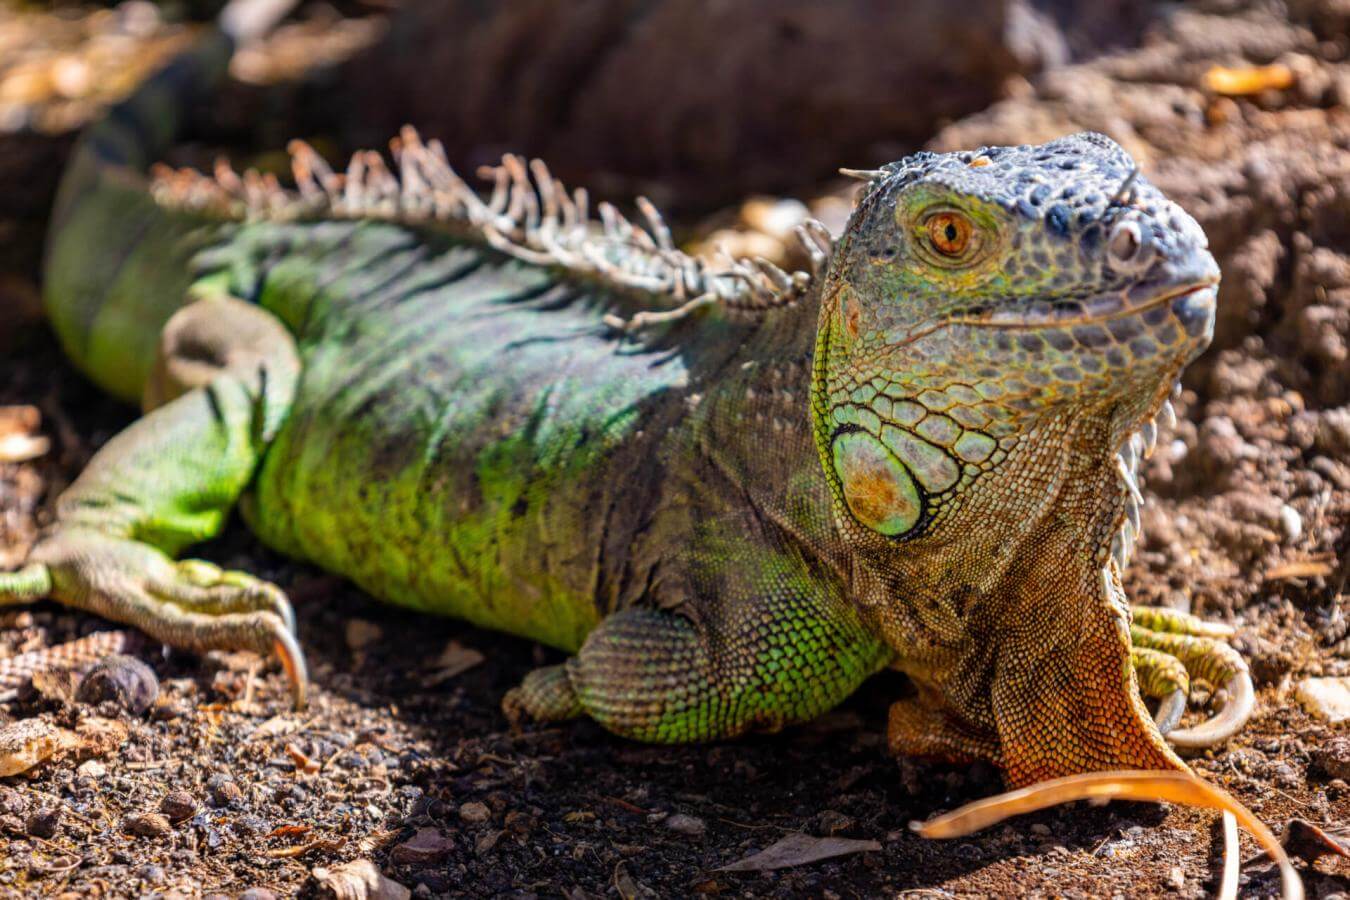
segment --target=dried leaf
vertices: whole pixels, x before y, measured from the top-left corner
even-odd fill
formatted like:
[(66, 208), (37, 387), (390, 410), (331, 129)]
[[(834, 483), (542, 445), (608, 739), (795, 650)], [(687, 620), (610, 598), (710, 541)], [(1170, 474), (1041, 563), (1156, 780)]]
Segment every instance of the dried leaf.
[(254, 741), (270, 737), (287, 735), (298, 730), (300, 723), (290, 716), (286, 715), (276, 715), (259, 724), (248, 736), (247, 741)]
[(836, 857), (880, 850), (881, 846), (877, 841), (830, 837), (816, 837), (793, 832), (766, 849), (747, 858), (720, 868), (715, 871), (767, 871), (804, 865)]
[(485, 658), (482, 653), (472, 648), (463, 646), (458, 641), (450, 641), (437, 660), (428, 666), (431, 671), (422, 681), (424, 686), (431, 687), (453, 678), (482, 663)]
[(283, 825), (275, 828), (266, 835), (267, 838), (287, 837), (305, 834), (312, 830), (312, 827), (307, 825)]
[(1318, 555), (1307, 559), (1294, 560), (1274, 566), (1263, 574), (1266, 581), (1274, 581), (1312, 577), (1323, 577), (1331, 574), (1334, 570), (1333, 562), (1331, 557)]
[(304, 844), (269, 850), (264, 854), (270, 858), (283, 859), (296, 858), (312, 851), (334, 852), (346, 844), (344, 839), (319, 838)]
[(624, 863), (620, 862), (616, 866), (612, 876), (612, 885), (622, 900), (648, 900), (657, 896), (651, 888), (631, 876)]
[(320, 764), (306, 754), (293, 744), (288, 743), (285, 747), (285, 751), (291, 759), (295, 766), (297, 771), (302, 773), (311, 774), (320, 770)]
[(1290, 854), (1313, 864), (1322, 856), (1335, 855), (1350, 859), (1350, 830), (1343, 834), (1336, 832), (1330, 832), (1306, 820), (1294, 818), (1288, 824), (1281, 838), (1281, 843)]
[(336, 900), (408, 900), (411, 893), (408, 889), (382, 875), (374, 863), (366, 858), (341, 864), (332, 868), (317, 867), (310, 873), (321, 887), (327, 888)]
[(1256, 94), (1268, 90), (1283, 90), (1293, 86), (1295, 78), (1293, 71), (1283, 64), (1273, 64), (1268, 66), (1245, 68), (1232, 68), (1221, 66), (1213, 66), (1204, 75), (1204, 87), (1213, 93), (1230, 96), (1240, 96)]

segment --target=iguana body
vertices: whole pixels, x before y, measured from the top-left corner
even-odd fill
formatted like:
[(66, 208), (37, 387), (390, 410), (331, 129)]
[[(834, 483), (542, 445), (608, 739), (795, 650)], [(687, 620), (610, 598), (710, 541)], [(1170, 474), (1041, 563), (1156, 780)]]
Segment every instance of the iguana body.
[(231, 174), (162, 176), (155, 199), (130, 173), (149, 161), (147, 133), (193, 74), (224, 61), (225, 41), (153, 83), (86, 138), (61, 194), (48, 261), (47, 306), (67, 352), (97, 383), (155, 409), (107, 445), (57, 504), (57, 521), (19, 574), (0, 577), (0, 598), (52, 597), (128, 621), (177, 646), (277, 648), (299, 684), (304, 677), (284, 595), (251, 577), (169, 557), (216, 533), (235, 504), (265, 544), (349, 577), (378, 598), (539, 640), (573, 654), (566, 664), (534, 672), (506, 701), (510, 712), (546, 719), (588, 714), (617, 733), (653, 742), (710, 739), (806, 720), (834, 705), (887, 664), (911, 674), (920, 694), (892, 708), (890, 739), (895, 751), (997, 761), (1014, 784), (1099, 768), (1183, 768), (1143, 706), (1133, 670), (1176, 721), (1191, 673), (1239, 692), (1222, 722), (1189, 734), (1198, 743), (1232, 732), (1251, 709), (1244, 664), (1192, 618), (1153, 611), (1135, 622), (1134, 648), (1119, 574), (1137, 529), (1133, 466), (1180, 371), (1210, 340), (1217, 269), (1193, 220), (1132, 174), (1131, 160), (1109, 139), (1086, 134), (1039, 146), (913, 157), (874, 173), (845, 233), (815, 278), (747, 265), (711, 270), (669, 249), (660, 222), (640, 230), (609, 214), (595, 226), (549, 176), (511, 160), (497, 173), (499, 205), (485, 205), (426, 147), (406, 133), (398, 181), (366, 154), (340, 179), (329, 177), (309, 150), (296, 152), (299, 195)]

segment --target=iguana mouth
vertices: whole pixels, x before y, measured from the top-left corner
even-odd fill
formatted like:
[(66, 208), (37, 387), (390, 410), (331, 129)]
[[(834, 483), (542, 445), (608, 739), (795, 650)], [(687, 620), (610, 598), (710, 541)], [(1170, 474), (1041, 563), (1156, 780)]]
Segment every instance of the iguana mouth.
[(1076, 316), (1055, 314), (1049, 316), (1039, 315), (1034, 311), (1031, 316), (1022, 316), (1019, 322), (1000, 319), (998, 312), (992, 313), (988, 319), (969, 319), (966, 324), (981, 325), (998, 328), (1038, 328), (1047, 326), (1070, 327), (1099, 323), (1141, 314), (1176, 301), (1196, 295), (1218, 286), (1218, 276), (1164, 291), (1138, 304), (1123, 303), (1118, 308), (1107, 311)]
[[(1098, 324), (1142, 315), (1169, 304), (1178, 304), (1174, 310), (1183, 323), (1205, 324), (1213, 316), (1215, 295), (1219, 280), (1218, 275), (1169, 289), (1133, 305), (1121, 295), (1117, 307), (1104, 312), (1073, 314), (1067, 306), (1046, 303), (1019, 310), (993, 310), (977, 315), (957, 315), (935, 320), (919, 326), (893, 346), (904, 346), (943, 328), (954, 326), (1003, 330), (1035, 330), (1049, 328), (1070, 328)], [(1208, 292), (1212, 295), (1198, 308), (1185, 308), (1194, 305), (1184, 302), (1191, 298), (1201, 298)], [(1081, 308), (1076, 302), (1072, 305)]]

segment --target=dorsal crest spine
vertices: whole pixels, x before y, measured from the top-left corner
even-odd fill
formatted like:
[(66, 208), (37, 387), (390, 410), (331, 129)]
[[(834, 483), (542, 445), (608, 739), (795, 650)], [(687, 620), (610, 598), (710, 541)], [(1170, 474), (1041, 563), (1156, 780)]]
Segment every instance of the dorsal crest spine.
[(500, 165), (480, 168), (479, 174), (493, 184), (486, 201), (453, 170), (439, 141), (423, 141), (414, 129), (406, 126), (391, 143), (397, 176), (377, 151), (354, 153), (344, 173), (335, 172), (307, 142), (293, 141), (289, 147), (296, 189), (285, 189), (274, 176), (248, 171), (240, 174), (221, 161), (212, 173), (156, 167), (150, 191), (161, 205), (242, 220), (301, 221), (327, 219), (365, 219), (447, 227), (463, 239), (479, 241), (528, 264), (553, 268), (618, 292), (646, 297), (654, 306), (627, 319), (608, 315), (605, 323), (624, 332), (675, 320), (706, 306), (756, 313), (793, 304), (806, 294), (827, 264), (833, 241), (822, 223), (810, 219), (795, 230), (809, 261), (809, 271), (788, 272), (764, 258), (708, 260), (688, 255), (674, 245), (669, 227), (651, 202), (640, 196), (635, 202), (643, 221), (636, 225), (611, 204), (600, 202), (593, 217), (585, 188), (568, 190), (541, 161), (506, 154)]

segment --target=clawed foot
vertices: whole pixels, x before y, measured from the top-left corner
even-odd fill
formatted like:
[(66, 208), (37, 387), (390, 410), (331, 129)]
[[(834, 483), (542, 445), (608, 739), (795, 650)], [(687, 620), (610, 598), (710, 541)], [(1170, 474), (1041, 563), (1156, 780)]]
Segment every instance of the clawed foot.
[[(1142, 694), (1160, 701), (1155, 721), (1169, 742), (1178, 747), (1203, 749), (1224, 741), (1241, 729), (1253, 712), (1255, 704), (1254, 690), (1246, 661), (1222, 639), (1233, 635), (1233, 629), (1173, 610), (1155, 607), (1134, 607), (1132, 628), (1132, 658)], [(1223, 696), (1222, 708), (1216, 716), (1192, 728), (1176, 730), (1176, 726), (1186, 708), (1192, 682), (1202, 682), (1212, 689), (1216, 698)]]
[(30, 554), (28, 564), (17, 573), (0, 574), (0, 605), (28, 602), (46, 597), (138, 628), (162, 643), (193, 652), (247, 649), (265, 656), (275, 653), (285, 669), (297, 707), (305, 704), (307, 677), (304, 657), (294, 637), (294, 616), (285, 594), (277, 586), (240, 572), (225, 571), (210, 563), (198, 560), (175, 561), (149, 545), (86, 529), (66, 528), (39, 543)]

